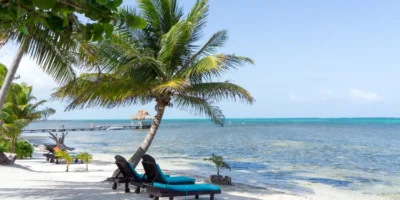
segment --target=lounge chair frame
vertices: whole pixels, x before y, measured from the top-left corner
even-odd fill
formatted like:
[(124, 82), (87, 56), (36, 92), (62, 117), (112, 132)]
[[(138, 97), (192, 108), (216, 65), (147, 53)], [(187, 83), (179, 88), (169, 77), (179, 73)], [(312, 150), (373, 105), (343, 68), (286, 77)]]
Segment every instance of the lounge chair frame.
[(140, 193), (140, 187), (143, 187), (142, 181), (143, 183), (144, 179), (140, 179), (137, 177), (135, 177), (135, 175), (130, 168), (126, 159), (121, 156), (117, 155), (115, 157), (116, 160), (115, 163), (118, 167), (119, 171), (115, 177), (113, 177), (107, 178), (107, 181), (112, 182), (113, 182), (112, 190), (116, 190), (118, 186), (118, 184), (124, 183), (125, 185), (125, 193), (129, 193), (130, 191), (129, 184), (136, 186), (135, 193)]
[(173, 200), (174, 197), (181, 196), (195, 196), (195, 199), (198, 199), (200, 195), (210, 195), (210, 200), (214, 200), (214, 195), (217, 194), (221, 194), (221, 191), (196, 191), (181, 192), (179, 191), (171, 190), (155, 187), (149, 184), (148, 186), (146, 183), (146, 191), (151, 195), (155, 197), (154, 199), (157, 200), (159, 200), (160, 197), (169, 197), (169, 200)]

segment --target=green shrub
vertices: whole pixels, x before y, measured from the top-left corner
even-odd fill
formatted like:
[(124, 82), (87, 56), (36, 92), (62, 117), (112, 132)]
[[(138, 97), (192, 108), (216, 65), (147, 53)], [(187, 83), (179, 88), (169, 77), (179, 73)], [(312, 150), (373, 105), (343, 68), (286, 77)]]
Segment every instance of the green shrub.
[(32, 145), (27, 141), (23, 140), (20, 140), (16, 142), (16, 146), (15, 151), (17, 158), (21, 159), (24, 158), (32, 158), (32, 156), (34, 149)]
[(3, 152), (9, 152), (10, 150), (10, 142), (6, 140), (0, 140), (0, 151)]

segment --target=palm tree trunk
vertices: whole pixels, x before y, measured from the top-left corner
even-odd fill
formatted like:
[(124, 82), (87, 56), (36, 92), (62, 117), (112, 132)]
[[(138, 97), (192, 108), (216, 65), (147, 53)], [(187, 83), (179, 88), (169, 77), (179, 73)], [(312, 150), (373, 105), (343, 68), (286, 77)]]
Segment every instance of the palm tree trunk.
[(12, 138), (10, 141), (10, 153), (14, 153), (15, 151), (15, 140), (17, 139)]
[(88, 171), (88, 161), (86, 164), (86, 171)]
[(20, 47), (13, 62), (8, 71), (5, 79), (0, 91), (0, 110), (2, 109), (8, 92), (12, 83), (12, 82), (14, 79), (16, 72), (17, 71), (21, 60), (24, 54), (25, 50), (25, 42), (23, 42), (20, 46)]
[(151, 127), (145, 139), (144, 139), (135, 153), (129, 160), (130, 163), (135, 167), (137, 166), (141, 159), (144, 154), (146, 153), (150, 146), (156, 134), (164, 114), (165, 109), (165, 105), (159, 103), (157, 106), (157, 113), (155, 117), (153, 118), (153, 122)]
[(66, 168), (66, 172), (70, 171), (69, 170), (69, 163), (67, 161)]

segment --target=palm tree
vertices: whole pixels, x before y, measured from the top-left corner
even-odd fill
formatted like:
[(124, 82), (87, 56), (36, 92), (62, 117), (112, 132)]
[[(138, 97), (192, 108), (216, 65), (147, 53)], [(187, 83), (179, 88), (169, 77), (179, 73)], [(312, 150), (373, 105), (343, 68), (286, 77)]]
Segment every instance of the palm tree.
[[(14, 151), (16, 141), (20, 134), (20, 131), (25, 127), (32, 121), (40, 119), (42, 111), (37, 108), (42, 105), (46, 102), (45, 100), (34, 102), (37, 98), (32, 95), (32, 87), (28, 86), (24, 83), (19, 84), (13, 83), (10, 88), (11, 92), (7, 95), (6, 102), (3, 107), (2, 111), (0, 115), (0, 119), (1, 123), (0, 130), (3, 136), (10, 140), (10, 152), (13, 153)], [(0, 86), (3, 82), (4, 78), (7, 74), (7, 70), (4, 65), (0, 65)]]
[(75, 60), (72, 54), (78, 47), (78, 41), (75, 36), (71, 33), (71, 38), (65, 39), (63, 37), (65, 33), (61, 34), (54, 32), (40, 24), (34, 24), (27, 27), (29, 33), (27, 36), (24, 32), (17, 31), (17, 27), (10, 26), (4, 27), (0, 26), (0, 33), (2, 34), (3, 41), (14, 41), (19, 44), (19, 48), (6, 76), (0, 91), (0, 109), (3, 107), (6, 97), (19, 66), (22, 57), (26, 54), (30, 55), (44, 71), (52, 76), (56, 81), (63, 82), (71, 80), (76, 76), (72, 67)]
[(55, 154), (55, 156), (60, 158), (66, 161), (66, 172), (70, 171), (69, 170), (69, 166), (73, 159), (73, 157), (66, 151), (65, 151), (59, 150), (61, 151), (57, 151)]
[[(3, 106), (8, 91), (22, 58), (25, 54), (29, 54), (45, 72), (51, 75), (57, 81), (62, 82), (73, 78), (74, 74), (71, 68), (71, 62), (69, 55), (78, 47), (80, 42), (101, 41), (103, 36), (108, 37), (112, 34), (114, 28), (111, 24), (119, 18), (121, 23), (132, 28), (140, 28), (144, 25), (144, 20), (132, 15), (123, 15), (118, 12), (118, 7), (122, 4), (122, 0), (108, 1), (62, 1), (51, 0), (41, 1), (0, 1), (0, 47), (10, 40), (14, 41), (19, 44), (19, 48), (2, 87), (0, 91), (0, 111)], [(89, 22), (85, 25), (79, 19), (78, 14), (86, 16)]]
[(93, 159), (92, 155), (90, 155), (90, 154), (86, 152), (83, 152), (79, 154), (75, 157), (78, 159), (81, 159), (86, 165), (86, 171), (88, 171), (88, 166), (89, 162)]
[(174, 106), (181, 109), (191, 111), (195, 114), (205, 115), (211, 118), (216, 124), (224, 125), (224, 116), (220, 108), (213, 104), (225, 99), (239, 100), (249, 103), (253, 103), (254, 99), (248, 91), (243, 88), (228, 81), (220, 81), (214, 82), (212, 78), (219, 78), (226, 72), (249, 63), (254, 63), (251, 59), (231, 54), (215, 54), (217, 48), (223, 46), (227, 40), (227, 31), (220, 31), (216, 33), (202, 46), (198, 46), (198, 42), (202, 35), (202, 30), (205, 24), (208, 11), (207, 0), (198, 0), (187, 16), (183, 16), (183, 11), (176, 0), (139, 0), (139, 16), (146, 19), (148, 23), (147, 27), (142, 30), (131, 31), (123, 28), (111, 39), (94, 48), (99, 57), (96, 63), (91, 62), (87, 64), (89, 71), (76, 79), (60, 87), (52, 96), (57, 99), (71, 101), (66, 110), (99, 106), (107, 108), (144, 104), (155, 102), (156, 114), (149, 132), (134, 155), (129, 160), (135, 167), (139, 162), (141, 158), (149, 148), (156, 134), (163, 117), (166, 108)]
[(213, 163), (216, 167), (217, 171), (217, 177), (220, 177), (220, 169), (223, 168), (230, 170), (231, 170), (231, 169), (228, 163), (225, 162), (222, 156), (218, 156), (214, 154), (212, 154), (212, 156), (203, 160), (208, 161), (209, 161)]

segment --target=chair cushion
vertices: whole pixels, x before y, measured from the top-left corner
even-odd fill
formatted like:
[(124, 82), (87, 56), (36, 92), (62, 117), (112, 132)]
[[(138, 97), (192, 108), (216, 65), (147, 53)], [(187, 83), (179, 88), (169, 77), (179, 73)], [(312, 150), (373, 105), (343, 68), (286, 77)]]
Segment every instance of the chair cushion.
[(193, 184), (195, 183), (195, 179), (193, 178), (182, 176), (175, 176), (171, 177), (165, 177), (166, 183), (169, 184), (186, 183), (194, 182), (193, 183)]
[(182, 176), (174, 176), (172, 177), (163, 173), (159, 165), (157, 163), (157, 169), (160, 177), (163, 182), (167, 184), (182, 183), (195, 182), (195, 179), (193, 178)]
[(130, 168), (134, 174), (135, 177), (139, 179), (142, 179), (144, 175), (142, 174), (137, 173), (137, 172), (133, 166), (130, 162), (127, 162)]
[(186, 192), (203, 191), (220, 191), (221, 189), (220, 187), (210, 184), (201, 184), (183, 185), (171, 185), (159, 183), (153, 183), (154, 188), (155, 187), (182, 192)]
[[(128, 162), (128, 164), (133, 173), (134, 173), (136, 179), (137, 178), (139, 180), (146, 179), (146, 178), (145, 174), (139, 174), (135, 169), (132, 164)], [(164, 174), (165, 177), (170, 177), (170, 175)]]

